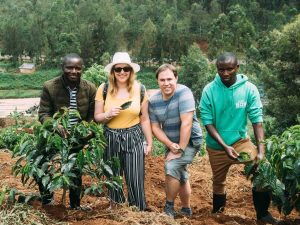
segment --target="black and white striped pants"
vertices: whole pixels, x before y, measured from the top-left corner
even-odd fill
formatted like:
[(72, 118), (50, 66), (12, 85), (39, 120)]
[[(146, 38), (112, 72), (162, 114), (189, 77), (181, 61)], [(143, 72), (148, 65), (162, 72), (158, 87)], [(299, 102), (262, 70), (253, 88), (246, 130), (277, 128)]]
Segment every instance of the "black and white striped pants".
[[(144, 186), (145, 170), (144, 161), (144, 145), (143, 147), (144, 136), (140, 124), (138, 124), (132, 127), (123, 129), (112, 129), (105, 126), (104, 133), (107, 140), (107, 145), (106, 150), (104, 156), (105, 160), (109, 160), (113, 157), (119, 158), (120, 162), (120, 167), (117, 171), (113, 171), (117, 174), (115, 175), (125, 176), (128, 192), (128, 201), (129, 205), (133, 205), (137, 206), (140, 210), (144, 210), (146, 208), (146, 204)], [(109, 191), (109, 198), (113, 201), (119, 203), (125, 202), (125, 198), (122, 188), (117, 188), (119, 189)]]

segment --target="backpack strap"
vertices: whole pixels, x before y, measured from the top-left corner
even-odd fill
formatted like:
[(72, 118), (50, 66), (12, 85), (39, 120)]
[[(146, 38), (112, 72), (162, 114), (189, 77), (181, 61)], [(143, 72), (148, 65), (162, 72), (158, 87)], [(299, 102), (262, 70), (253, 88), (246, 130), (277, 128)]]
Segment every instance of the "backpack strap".
[(103, 95), (103, 99), (105, 105), (105, 101), (107, 96), (108, 87), (108, 83), (106, 82), (104, 85), (103, 90), (103, 94), (102, 92)]
[(140, 87), (140, 103), (141, 105), (144, 99), (145, 93), (145, 86), (141, 84)]
[[(142, 106), (142, 103), (144, 99), (145, 93), (145, 86), (141, 84), (140, 85), (140, 106)], [(142, 115), (141, 109), (139, 115)]]

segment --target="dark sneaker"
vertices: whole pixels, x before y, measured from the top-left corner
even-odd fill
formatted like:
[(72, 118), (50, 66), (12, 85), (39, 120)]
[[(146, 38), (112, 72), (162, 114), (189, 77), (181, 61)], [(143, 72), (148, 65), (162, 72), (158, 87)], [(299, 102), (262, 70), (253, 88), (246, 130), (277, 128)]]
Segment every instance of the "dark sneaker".
[(279, 224), (279, 221), (274, 218), (269, 212), (267, 215), (259, 219), (258, 221), (266, 224)]
[(192, 212), (191, 208), (188, 208), (185, 207), (181, 208), (181, 212), (180, 210), (181, 215), (188, 217), (191, 217), (192, 216)]
[(177, 215), (176, 214), (174, 210), (174, 206), (166, 205), (165, 206), (164, 210), (165, 214), (166, 214), (172, 218), (173, 218)]

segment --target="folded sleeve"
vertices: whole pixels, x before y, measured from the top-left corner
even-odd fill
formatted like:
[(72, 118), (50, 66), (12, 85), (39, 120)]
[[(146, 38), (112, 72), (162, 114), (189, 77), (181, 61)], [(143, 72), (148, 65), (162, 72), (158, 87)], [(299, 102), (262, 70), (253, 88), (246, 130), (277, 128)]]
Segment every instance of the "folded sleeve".
[(208, 92), (207, 88), (203, 88), (205, 89), (203, 90), (199, 105), (200, 115), (202, 121), (204, 126), (206, 125), (213, 124), (214, 124), (213, 116), (213, 112), (212, 108), (211, 99), (209, 95), (209, 90)]
[(248, 98), (247, 111), (248, 117), (251, 122), (252, 123), (256, 123), (263, 122), (263, 114), (262, 105), (259, 92), (255, 85), (251, 85), (251, 88), (249, 92)]

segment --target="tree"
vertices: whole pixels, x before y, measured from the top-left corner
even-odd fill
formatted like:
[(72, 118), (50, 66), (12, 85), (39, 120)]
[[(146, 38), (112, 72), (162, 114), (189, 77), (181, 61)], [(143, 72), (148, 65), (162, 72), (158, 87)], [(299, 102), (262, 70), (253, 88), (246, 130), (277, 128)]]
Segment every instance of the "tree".
[[(61, 57), (71, 52), (72, 54), (72, 52), (80, 54), (80, 44), (77, 36), (73, 33), (60, 33), (58, 36), (58, 41), (55, 50), (56, 55)], [(60, 58), (59, 59), (60, 61)]]
[(209, 72), (209, 67), (208, 60), (201, 51), (198, 45), (194, 43), (193, 45), (189, 47), (188, 51), (187, 56), (183, 56), (181, 59), (182, 68), (180, 70), (180, 77), (179, 75), (180, 82), (191, 88), (195, 97), (197, 103), (199, 101), (201, 93), (204, 87), (207, 83), (211, 81), (212, 77)]
[(247, 18), (245, 11), (240, 5), (235, 5), (230, 7), (230, 11), (226, 14), (220, 14), (218, 18), (213, 21), (209, 33), (210, 47), (209, 49), (210, 57), (213, 58), (221, 53), (225, 51), (233, 51), (237, 52), (244, 53), (245, 49), (249, 48), (252, 42), (254, 42), (256, 33), (254, 28), (251, 22)]
[(275, 128), (278, 134), (286, 128), (291, 126), (297, 124), (297, 117), (299, 117), (300, 101), (300, 81), (299, 77), (300, 59), (300, 15), (298, 15), (294, 21), (284, 26), (280, 31), (276, 30), (272, 31), (262, 44), (262, 49), (261, 54), (263, 59), (270, 70), (270, 73), (263, 75), (264, 87), (268, 100), (268, 104), (266, 108), (268, 114), (276, 118)]
[(101, 65), (107, 65), (111, 60), (111, 56), (108, 52), (104, 52), (100, 58)]
[(142, 28), (142, 35), (141, 40), (142, 38), (142, 44), (139, 55), (143, 60), (152, 59), (153, 57), (153, 53), (156, 46), (157, 30), (156, 26), (155, 25), (151, 20), (150, 17), (145, 23)]
[(175, 32), (174, 32), (176, 28), (176, 24), (175, 19), (171, 14), (167, 14), (164, 19), (162, 24), (161, 31), (161, 48), (162, 46), (161, 53), (161, 57), (164, 58), (172, 58), (172, 46), (173, 48), (172, 42), (173, 36)]
[(4, 53), (7, 54), (12, 55), (12, 62), (17, 63), (20, 56), (22, 56), (26, 52), (26, 48), (28, 45), (29, 33), (28, 24), (32, 21), (28, 11), (24, 5), (15, 6), (13, 3), (8, 3), (6, 10), (6, 16), (1, 16), (0, 39), (3, 45)]
[(195, 38), (199, 37), (202, 38), (207, 37), (208, 29), (211, 22), (210, 22), (213, 18), (213, 13), (209, 13), (206, 11), (211, 11), (211, 7), (210, 7), (207, 5), (202, 6), (202, 4), (201, 4), (196, 3), (192, 4), (190, 12), (190, 33), (195, 35)]
[(128, 20), (119, 14), (111, 21), (111, 22), (108, 26), (106, 31), (110, 39), (110, 40), (108, 44), (109, 52), (122, 51), (126, 51), (127, 49), (127, 42), (125, 37), (125, 33), (127, 32), (129, 25), (129, 24)]

